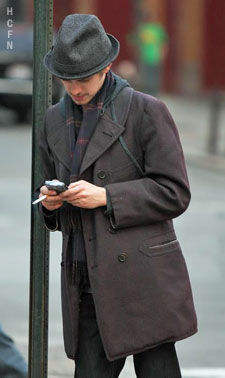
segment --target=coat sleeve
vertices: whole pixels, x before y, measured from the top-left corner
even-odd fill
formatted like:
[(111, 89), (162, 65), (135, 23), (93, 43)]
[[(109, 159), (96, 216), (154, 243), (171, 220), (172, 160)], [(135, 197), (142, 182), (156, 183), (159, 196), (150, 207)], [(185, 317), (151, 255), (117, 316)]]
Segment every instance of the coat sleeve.
[[(45, 116), (44, 127), (41, 128), (39, 138), (39, 152), (42, 166), (43, 180), (40, 184), (37, 191), (39, 195), (39, 188), (43, 185), (45, 180), (51, 180), (56, 178), (56, 174), (55, 169), (54, 160), (48, 145), (47, 138), (46, 130), (48, 119), (50, 112), (51, 107), (47, 111)], [(39, 211), (40, 215), (43, 220), (46, 227), (49, 231), (53, 231), (60, 230), (59, 214), (59, 210), (50, 211), (43, 207), (41, 203), (39, 205)]]
[(109, 184), (105, 187), (110, 197), (114, 216), (110, 215), (111, 223), (115, 228), (121, 228), (158, 222), (175, 218), (185, 211), (190, 201), (190, 193), (184, 158), (182, 149), (177, 129), (173, 120), (166, 106), (159, 100), (154, 99), (154, 104), (150, 103), (145, 107), (142, 122), (140, 126), (140, 140), (144, 156), (144, 163), (145, 177), (135, 180), (118, 183)]

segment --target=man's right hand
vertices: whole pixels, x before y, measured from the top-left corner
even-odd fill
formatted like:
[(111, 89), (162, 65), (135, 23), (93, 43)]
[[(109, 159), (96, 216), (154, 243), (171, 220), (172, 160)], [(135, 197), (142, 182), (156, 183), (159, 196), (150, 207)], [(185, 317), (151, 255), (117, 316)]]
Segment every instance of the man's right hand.
[(46, 186), (42, 186), (40, 189), (40, 191), (39, 198), (44, 195), (47, 195), (47, 198), (42, 201), (42, 205), (47, 209), (51, 211), (55, 210), (59, 208), (63, 205), (63, 201), (61, 197), (53, 190), (48, 190)]

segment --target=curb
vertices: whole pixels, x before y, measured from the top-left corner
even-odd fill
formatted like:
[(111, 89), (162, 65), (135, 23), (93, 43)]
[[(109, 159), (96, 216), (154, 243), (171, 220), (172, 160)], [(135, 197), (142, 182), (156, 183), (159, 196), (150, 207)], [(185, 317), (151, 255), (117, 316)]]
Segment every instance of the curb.
[(210, 154), (203, 155), (185, 154), (185, 160), (187, 164), (188, 165), (196, 167), (202, 169), (208, 170), (215, 173), (220, 174), (225, 174), (225, 158), (221, 156), (215, 155), (208, 155)]

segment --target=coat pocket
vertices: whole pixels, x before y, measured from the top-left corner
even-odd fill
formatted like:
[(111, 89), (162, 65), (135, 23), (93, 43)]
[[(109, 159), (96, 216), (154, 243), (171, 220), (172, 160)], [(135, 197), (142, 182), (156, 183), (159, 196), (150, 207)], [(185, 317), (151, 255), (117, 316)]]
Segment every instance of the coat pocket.
[(154, 257), (162, 255), (167, 253), (176, 252), (177, 250), (181, 250), (179, 242), (177, 239), (162, 243), (155, 245), (149, 245), (146, 243), (139, 246), (139, 251), (149, 257)]

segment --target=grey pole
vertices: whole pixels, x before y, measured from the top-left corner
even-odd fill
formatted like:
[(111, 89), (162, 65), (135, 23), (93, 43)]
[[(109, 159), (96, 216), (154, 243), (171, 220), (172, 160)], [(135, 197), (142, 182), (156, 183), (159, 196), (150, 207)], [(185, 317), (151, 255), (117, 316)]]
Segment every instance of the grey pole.
[(209, 153), (214, 154), (214, 155), (218, 153), (219, 132), (220, 122), (220, 115), (222, 104), (222, 95), (220, 91), (216, 91), (212, 92), (211, 99), (211, 105), (210, 112), (211, 110), (210, 119), (210, 124), (208, 140), (208, 149)]
[[(30, 244), (31, 248), (30, 255), (30, 297), (29, 342), (29, 378), (43, 378), (47, 377), (48, 363), (48, 302), (49, 258), (49, 234), (45, 229), (39, 218), (37, 206), (31, 206), (31, 240)], [(50, 47), (52, 40), (53, 18), (53, 0), (34, 0), (34, 35), (33, 56), (34, 60), (33, 81), (33, 111), (32, 148), (32, 199), (35, 190), (42, 180), (41, 173), (41, 166), (38, 151), (38, 142), (39, 128), (43, 125), (44, 114), (47, 106), (51, 104), (52, 98), (52, 79), (45, 69), (42, 62), (45, 54)]]

